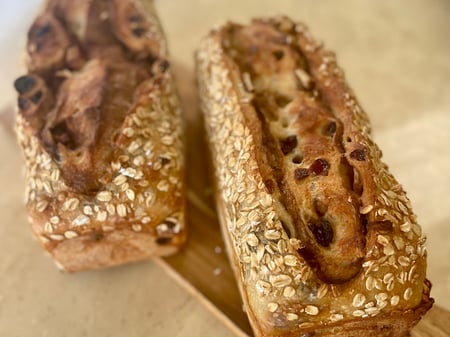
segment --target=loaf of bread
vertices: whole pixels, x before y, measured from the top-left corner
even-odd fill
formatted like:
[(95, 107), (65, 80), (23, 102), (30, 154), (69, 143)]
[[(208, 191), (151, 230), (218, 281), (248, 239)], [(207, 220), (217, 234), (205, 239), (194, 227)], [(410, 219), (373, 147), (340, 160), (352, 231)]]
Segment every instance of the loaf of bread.
[(253, 20), (248, 26), (229, 23), (214, 30), (203, 40), (196, 55), (199, 92), (210, 147), (215, 181), (217, 206), (225, 240), (249, 319), (256, 336), (404, 336), (431, 306), (430, 284), (426, 278), (426, 255), (425, 240), (404, 190), (381, 160), (381, 152), (372, 139), (369, 121), (346, 82), (342, 70), (337, 66), (334, 54), (323, 49), (312, 37), (304, 25), (295, 23), (285, 17)]
[(19, 95), (16, 131), (25, 156), (26, 170), (26, 202), (33, 233), (62, 270), (73, 271), (111, 266), (159, 255), (167, 255), (178, 251), (185, 241), (186, 232), (184, 222), (182, 128), (180, 105), (177, 97), (169, 67), (167, 46), (151, 0), (82, 0), (78, 1), (51, 0), (46, 2), (28, 33), (26, 62), (27, 74), (17, 79), (14, 84)]

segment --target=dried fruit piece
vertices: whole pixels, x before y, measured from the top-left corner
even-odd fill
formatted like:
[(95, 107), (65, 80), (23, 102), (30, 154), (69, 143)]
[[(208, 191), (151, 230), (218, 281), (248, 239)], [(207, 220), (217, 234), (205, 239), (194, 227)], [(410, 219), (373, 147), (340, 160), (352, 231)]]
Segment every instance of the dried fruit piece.
[(311, 231), (319, 244), (324, 247), (329, 247), (333, 239), (334, 235), (332, 227), (328, 221), (324, 219), (322, 219), (317, 223), (312, 223), (312, 222), (308, 224), (308, 227)]
[(23, 94), (29, 92), (36, 84), (36, 80), (31, 76), (27, 75), (19, 77), (14, 83), (14, 86), (17, 91), (19, 94)]
[(296, 180), (301, 180), (309, 176), (309, 170), (304, 168), (299, 168), (294, 171), (294, 176)]
[(315, 160), (311, 165), (309, 169), (309, 172), (314, 175), (320, 175), (327, 176), (329, 171), (330, 165), (325, 159), (320, 159), (322, 158)]

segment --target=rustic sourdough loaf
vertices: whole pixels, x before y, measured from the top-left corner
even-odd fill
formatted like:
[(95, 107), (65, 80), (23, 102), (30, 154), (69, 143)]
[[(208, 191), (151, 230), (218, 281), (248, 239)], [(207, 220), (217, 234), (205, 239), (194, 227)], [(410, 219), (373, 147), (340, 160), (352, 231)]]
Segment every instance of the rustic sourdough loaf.
[(253, 20), (248, 26), (228, 23), (212, 31), (202, 42), (196, 55), (199, 92), (214, 168), (217, 203), (224, 237), (250, 322), (257, 336), (403, 336), (431, 306), (433, 301), (429, 296), (430, 284), (425, 278), (426, 266), (425, 240), (404, 190), (381, 160), (381, 152), (372, 139), (369, 121), (346, 82), (333, 53), (327, 51), (313, 39), (304, 25), (295, 23), (285, 17)]
[(185, 241), (186, 232), (184, 223), (182, 129), (180, 106), (171, 76), (166, 43), (151, 0), (80, 1), (52, 0), (47, 2), (29, 30), (27, 48), (27, 74), (17, 79), (14, 85), (19, 93), (16, 131), (26, 159), (26, 203), (33, 232), (45, 250), (49, 252), (59, 267), (68, 271), (105, 267), (142, 259), (157, 255), (167, 255), (178, 251)]

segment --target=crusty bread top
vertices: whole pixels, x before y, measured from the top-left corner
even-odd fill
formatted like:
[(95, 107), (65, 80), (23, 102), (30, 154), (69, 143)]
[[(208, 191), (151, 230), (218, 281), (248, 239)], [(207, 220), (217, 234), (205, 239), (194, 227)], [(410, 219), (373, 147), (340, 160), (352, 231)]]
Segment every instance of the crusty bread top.
[[(255, 141), (257, 161), (264, 182), (276, 203), (275, 208), (285, 229), (291, 238), (299, 238), (298, 250), (324, 281), (342, 283), (359, 273), (364, 252), (365, 215), (360, 215), (360, 209), (366, 206), (360, 202), (361, 192), (360, 183), (354, 178), (357, 173), (352, 165), (353, 157), (346, 154), (346, 146), (343, 140), (345, 129), (328, 104), (326, 98), (321, 96), (309, 74), (308, 63), (300, 52), (285, 41), (286, 34), (272, 25), (262, 22), (255, 22), (250, 26), (230, 26), (224, 41), (227, 53), (239, 67), (247, 90), (252, 94), (252, 108), (243, 111), (248, 126)], [(374, 167), (366, 164), (362, 174), (371, 175)], [(365, 149), (361, 146), (360, 152), (364, 155)], [(366, 161), (361, 155), (360, 161)]]
[[(129, 107), (139, 103), (139, 93), (149, 88), (143, 82), (161, 72), (158, 66), (167, 65), (164, 42), (160, 35), (151, 33), (152, 23), (146, 18), (133, 1), (49, 1), (43, 13), (35, 21), (29, 31), (27, 48), (28, 56), (27, 68), (30, 74), (17, 80), (16, 85), (20, 94), (20, 112), (34, 130), (34, 134), (40, 139), (46, 151), (60, 165), (63, 181), (74, 190), (83, 193), (94, 193), (102, 186), (101, 177), (113, 155), (114, 147), (110, 145), (118, 142), (117, 133), (123, 123)], [(23, 88), (23, 82), (36, 82), (34, 86)]]
[[(30, 28), (28, 36), (28, 74), (16, 80), (15, 85), (19, 94), (17, 124), (17, 133), (26, 158), (27, 187), (27, 204), (34, 232), (46, 249), (52, 253), (66, 241), (82, 237), (79, 247), (88, 247), (91, 241), (101, 245), (109, 232), (124, 230), (122, 234), (116, 234), (115, 245), (127, 247), (118, 237), (130, 244), (132, 240), (126, 231), (147, 235), (149, 240), (161, 246), (161, 251), (173, 251), (185, 241), (182, 192), (183, 166), (181, 111), (169, 67), (166, 44), (151, 2), (138, 0), (58, 1), (50, 0)], [(102, 257), (104, 266), (147, 257), (149, 252), (134, 254), (129, 246), (128, 254), (109, 253), (109, 257)], [(86, 262), (83, 268), (99, 266), (92, 262), (95, 258), (85, 252)], [(142, 237), (136, 240), (136, 246), (145, 247)], [(76, 248), (72, 248), (72, 259), (81, 254)], [(70, 251), (64, 248), (65, 259), (70, 260)], [(158, 249), (151, 248), (157, 255)]]
[[(368, 119), (345, 81), (342, 70), (337, 66), (334, 55), (313, 40), (306, 28), (284, 18), (254, 20), (248, 29), (231, 23), (214, 30), (202, 42), (197, 55), (200, 96), (211, 146), (219, 197), (232, 250), (231, 255), (237, 265), (238, 277), (251, 321), (257, 331), (271, 331), (271, 335), (288, 335), (325, 326), (331, 327), (346, 324), (360, 318), (399, 316), (400, 311), (412, 313), (400, 330), (415, 323), (430, 306), (429, 285), (425, 280), (426, 260), (425, 241), (406, 194), (381, 160), (381, 152), (371, 137)], [(318, 215), (334, 211), (340, 237), (335, 236), (320, 238), (326, 229), (302, 228), (307, 234), (301, 234), (298, 224), (286, 224), (286, 199), (279, 198), (291, 189), (300, 212), (309, 211)], [(296, 69), (281, 62), (289, 62), (292, 49), (301, 56)], [(351, 271), (342, 270), (353, 254), (356, 259)], [(325, 189), (324, 205), (315, 203), (314, 198)], [(282, 124), (285, 116), (289, 117), (286, 135), (276, 123)], [(264, 139), (269, 134), (281, 136), (280, 142)], [(349, 209), (339, 216), (342, 201), (349, 204)], [(270, 103), (270, 90), (283, 97), (277, 103), (277, 94)], [(289, 92), (296, 80), (298, 97)], [(358, 242), (345, 242), (345, 237), (356, 237)], [(314, 109), (316, 119), (303, 110)], [(334, 240), (342, 240), (339, 247), (332, 247)], [(277, 170), (282, 171), (282, 179), (276, 179)], [(339, 169), (341, 161), (333, 158), (341, 158), (347, 162)], [(272, 161), (269, 157), (280, 156), (284, 159)], [(338, 264), (326, 265), (334, 257)], [(271, 173), (275, 179), (273, 183), (267, 181)], [(286, 137), (296, 135), (297, 143)], [(306, 246), (313, 256), (302, 251)], [(345, 221), (354, 217), (354, 224)], [(328, 163), (316, 162), (324, 158)]]

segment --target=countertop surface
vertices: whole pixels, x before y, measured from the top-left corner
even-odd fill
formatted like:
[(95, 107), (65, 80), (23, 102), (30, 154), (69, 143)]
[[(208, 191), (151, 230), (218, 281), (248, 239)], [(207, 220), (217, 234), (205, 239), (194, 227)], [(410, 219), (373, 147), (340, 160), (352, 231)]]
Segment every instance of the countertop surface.
[[(445, 0), (400, 0), (394, 1), (344, 0), (340, 1), (266, 0), (208, 0), (156, 0), (155, 4), (169, 41), (171, 61), (187, 119), (195, 119), (198, 113), (194, 76), (193, 53), (199, 41), (210, 28), (226, 21), (248, 22), (251, 17), (284, 14), (306, 23), (316, 37), (324, 41), (327, 48), (335, 51), (340, 65), (345, 70), (348, 81), (371, 119), (375, 138), (384, 154), (384, 160), (407, 191), (428, 240), (428, 277), (433, 283), (432, 295), (439, 306), (450, 310), (450, 196), (450, 42), (450, 2)], [(68, 275), (59, 272), (32, 238), (23, 205), (24, 185), (22, 171), (22, 158), (10, 126), (15, 96), (11, 82), (21, 73), (20, 60), (27, 29), (39, 4), (38, 0), (29, 0), (14, 4), (0, 1), (0, 91), (0, 153), (3, 159), (0, 170), (0, 336), (233, 336), (233, 331), (206, 307), (190, 289), (181, 286), (157, 263), (150, 261), (104, 270)], [(204, 277), (215, 277), (212, 270)]]

